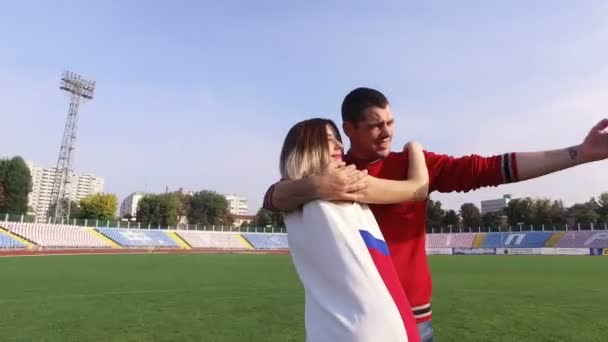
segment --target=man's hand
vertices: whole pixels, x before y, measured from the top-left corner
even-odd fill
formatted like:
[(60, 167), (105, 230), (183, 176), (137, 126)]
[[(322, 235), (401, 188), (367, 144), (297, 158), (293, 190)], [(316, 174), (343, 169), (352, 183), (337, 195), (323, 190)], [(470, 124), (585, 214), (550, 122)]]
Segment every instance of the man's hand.
[(357, 192), (366, 188), (368, 184), (367, 174), (366, 170), (360, 171), (353, 165), (348, 166), (343, 162), (334, 161), (319, 175), (312, 177), (316, 192), (316, 197), (323, 200), (334, 201), (360, 201), (361, 194)]
[(276, 183), (268, 189), (265, 198), (273, 209), (277, 211), (288, 212), (299, 209), (308, 202), (320, 199), (330, 201), (353, 201), (360, 202), (362, 197), (360, 190), (367, 188), (369, 178), (366, 171), (359, 171), (353, 166), (346, 167), (344, 162), (339, 162), (335, 161), (319, 174), (296, 180), (287, 180)]
[(593, 127), (584, 140), (583, 143), (576, 148), (571, 148), (568, 150), (572, 160), (577, 160), (584, 163), (607, 159), (608, 157), (608, 118), (606, 118)]

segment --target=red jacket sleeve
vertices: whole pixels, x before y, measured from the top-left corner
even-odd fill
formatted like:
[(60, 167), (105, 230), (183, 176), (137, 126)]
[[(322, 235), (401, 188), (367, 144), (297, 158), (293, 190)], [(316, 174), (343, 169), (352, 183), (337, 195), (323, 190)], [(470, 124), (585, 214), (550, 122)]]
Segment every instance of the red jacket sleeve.
[(279, 212), (279, 210), (273, 205), (272, 198), (274, 192), (275, 184), (272, 184), (267, 190), (264, 196), (263, 203), (263, 208), (275, 212)]
[(495, 186), (502, 184), (515, 182), (518, 180), (516, 160), (514, 153), (510, 153), (488, 157), (484, 157), (477, 155), (471, 155), (457, 158), (450, 156), (437, 154), (430, 152), (425, 152), (426, 161), (429, 172), (430, 187), (429, 192), (433, 191), (446, 192), (466, 192), (484, 187)]

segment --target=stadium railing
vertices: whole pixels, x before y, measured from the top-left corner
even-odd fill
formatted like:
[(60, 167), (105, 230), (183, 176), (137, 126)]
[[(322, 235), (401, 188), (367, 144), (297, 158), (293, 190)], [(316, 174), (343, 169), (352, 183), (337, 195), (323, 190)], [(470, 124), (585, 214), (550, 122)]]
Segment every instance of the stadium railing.
[[(237, 227), (233, 226), (210, 226), (194, 224), (179, 224), (171, 227), (146, 224), (132, 220), (123, 219), (117, 220), (82, 220), (76, 219), (62, 220), (53, 218), (39, 219), (34, 215), (19, 215), (0, 213), (0, 222), (17, 222), (48, 223), (70, 225), (94, 228), (98, 227), (113, 228), (146, 229), (170, 229), (204, 231), (213, 231), (259, 233), (286, 233), (285, 227), (278, 227), (268, 226), (264, 227), (250, 226)], [(431, 227), (429, 233), (467, 233), (512, 232), (543, 231), (583, 231), (608, 230), (608, 223), (602, 223), (594, 224), (568, 224), (556, 225), (552, 224), (538, 225), (528, 225), (522, 224), (514, 226), (492, 227)]]
[[(170, 248), (253, 249), (263, 250), (272, 249), (288, 249), (287, 233), (242, 232), (238, 230), (224, 231), (209, 231), (150, 229), (135, 229), (100, 227), (92, 228), (55, 224), (0, 221), (0, 248), (42, 247), (53, 248), (92, 248), (147, 247)], [(535, 231), (521, 232), (459, 233), (427, 234), (427, 252), (438, 253), (479, 254), (501, 250), (506, 254), (516, 249), (512, 254), (523, 254), (539, 251), (547, 253), (560, 248), (560, 253), (569, 250), (595, 250), (595, 254), (605, 254), (604, 249), (608, 249), (608, 230), (541, 232)]]
[(183, 230), (204, 231), (262, 233), (286, 233), (285, 227), (275, 227), (271, 226), (261, 227), (247, 225), (239, 227), (235, 226), (225, 226), (189, 224), (179, 224), (175, 226), (161, 226), (149, 224), (145, 224), (136, 221), (123, 219), (119, 220), (95, 220), (73, 219), (65, 220), (61, 219), (49, 218), (42, 220), (38, 219), (33, 215), (17, 215), (0, 213), (0, 222), (37, 223), (58, 224), (94, 228), (101, 227), (108, 228), (146, 229), (151, 230)]

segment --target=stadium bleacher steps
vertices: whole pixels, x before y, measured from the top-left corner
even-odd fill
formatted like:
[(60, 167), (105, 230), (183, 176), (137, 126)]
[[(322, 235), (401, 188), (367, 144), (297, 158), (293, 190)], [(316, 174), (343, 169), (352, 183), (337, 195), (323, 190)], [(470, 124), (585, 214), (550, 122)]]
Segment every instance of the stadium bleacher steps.
[(87, 231), (94, 235), (98, 238), (106, 242), (111, 245), (112, 248), (122, 248), (117, 242), (106, 236), (100, 232), (95, 229), (91, 228), (86, 228)]
[(186, 242), (178, 233), (173, 231), (169, 231), (168, 233), (167, 231), (167, 235), (179, 245), (182, 249), (186, 249), (188, 250), (192, 249), (191, 245)]
[(33, 249), (35, 245), (35, 243), (17, 234), (13, 233), (6, 229), (2, 227), (0, 227), (0, 234), (3, 234), (8, 236), (22, 243), (27, 246), (27, 249)]
[(555, 232), (557, 233), (553, 233), (545, 242), (544, 246), (547, 247), (551, 247), (555, 246), (556, 243), (560, 241), (563, 236), (564, 236), (566, 232)]
[(255, 247), (241, 234), (237, 234), (237, 236), (241, 241), (246, 249), (255, 249)]
[(485, 233), (479, 233), (477, 234), (476, 234), (474, 239), (473, 242), (473, 248), (481, 248), (484, 242), (486, 235)]

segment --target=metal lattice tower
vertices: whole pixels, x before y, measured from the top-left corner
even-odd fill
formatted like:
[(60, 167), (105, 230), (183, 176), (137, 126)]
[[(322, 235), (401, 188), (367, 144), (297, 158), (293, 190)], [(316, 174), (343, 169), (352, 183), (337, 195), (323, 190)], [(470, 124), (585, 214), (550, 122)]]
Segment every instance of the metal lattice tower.
[(69, 109), (64, 131), (56, 168), (56, 176), (53, 183), (52, 200), (52, 204), (54, 204), (54, 212), (48, 213), (54, 216), (56, 220), (68, 220), (70, 216), (70, 207), (71, 203), (69, 190), (71, 189), (70, 185), (74, 152), (77, 134), (78, 112), (80, 105), (86, 101), (93, 99), (94, 95), (95, 85), (94, 81), (87, 80), (76, 74), (71, 72), (64, 72), (61, 81), (60, 89), (69, 93), (70, 97), (70, 102)]

